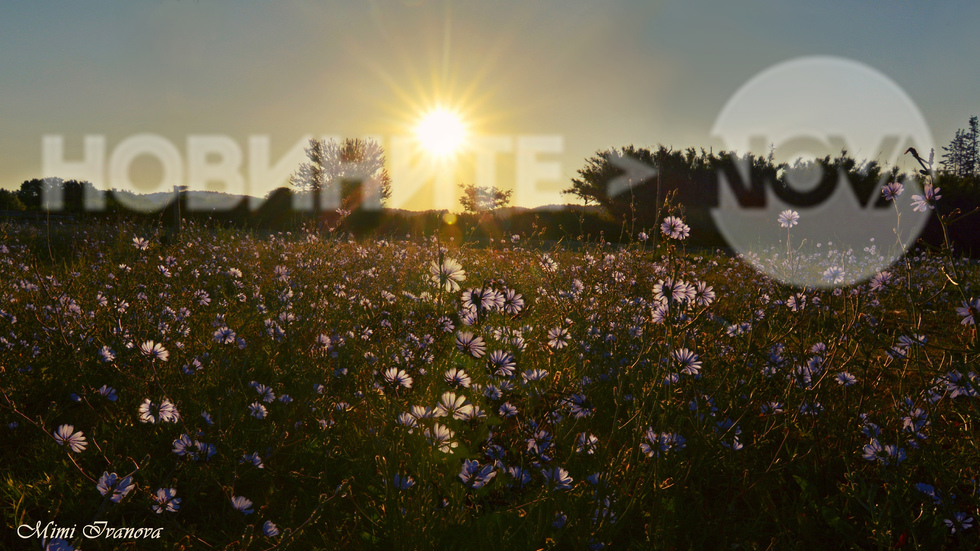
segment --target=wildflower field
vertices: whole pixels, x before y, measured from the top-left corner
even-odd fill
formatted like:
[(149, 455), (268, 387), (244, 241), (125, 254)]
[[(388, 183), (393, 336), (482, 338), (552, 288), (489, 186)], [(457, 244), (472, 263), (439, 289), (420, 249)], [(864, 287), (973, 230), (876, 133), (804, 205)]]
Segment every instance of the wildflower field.
[(644, 235), (624, 248), (596, 242), (575, 250), (531, 248), (520, 235), (481, 249), (432, 237), (358, 241), (309, 233), (270, 235), (193, 227), (162, 245), (162, 230), (128, 225), (52, 229), (26, 224), (0, 224), (0, 503), (3, 549), (613, 549), (978, 548), (978, 535), (978, 318), (980, 274), (976, 261), (919, 251), (861, 285), (842, 288), (790, 288), (762, 275), (741, 259), (715, 252), (685, 251), (683, 220), (670, 217), (656, 245)]

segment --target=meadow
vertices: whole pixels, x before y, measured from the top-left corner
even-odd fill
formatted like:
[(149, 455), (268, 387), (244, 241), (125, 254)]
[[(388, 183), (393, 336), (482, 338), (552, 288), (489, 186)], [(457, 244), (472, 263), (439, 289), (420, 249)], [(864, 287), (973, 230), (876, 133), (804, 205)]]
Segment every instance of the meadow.
[(309, 232), (262, 235), (190, 224), (176, 240), (159, 228), (124, 224), (52, 228), (30, 223), (0, 223), (0, 498), (4, 549), (666, 549), (974, 549), (978, 547), (978, 337), (980, 265), (941, 251), (916, 250), (867, 282), (843, 288), (792, 288), (765, 276), (734, 255), (685, 249), (684, 222), (668, 218), (656, 243), (644, 233), (626, 247), (599, 242), (547, 250), (526, 246), (531, 236), (513, 235), (482, 248), (432, 236), (366, 240)]

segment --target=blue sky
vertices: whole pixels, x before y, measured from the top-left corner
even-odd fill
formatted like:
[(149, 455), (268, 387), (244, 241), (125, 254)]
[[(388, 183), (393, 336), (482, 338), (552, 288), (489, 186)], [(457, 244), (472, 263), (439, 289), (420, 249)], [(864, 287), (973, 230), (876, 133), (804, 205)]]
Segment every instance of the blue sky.
[[(787, 2), (760, 0), (739, 2), (539, 1), (370, 0), (364, 1), (278, 0), (274, 2), (215, 0), (95, 1), (37, 1), (0, 4), (0, 186), (12, 189), (28, 178), (62, 174), (42, 174), (42, 136), (62, 136), (65, 161), (81, 160), (84, 135), (104, 136), (106, 165), (119, 142), (146, 132), (169, 140), (186, 159), (188, 135), (226, 136), (240, 148), (244, 190), (213, 181), (210, 188), (264, 195), (277, 183), (249, 179), (250, 137), (267, 136), (272, 163), (282, 158), (308, 135), (374, 136), (388, 149), (394, 136), (407, 135), (424, 110), (438, 103), (459, 110), (473, 135), (497, 136), (509, 144), (494, 157), (499, 187), (515, 187), (517, 159), (522, 137), (558, 137), (560, 146), (531, 154), (541, 165), (533, 193), (518, 194), (526, 205), (569, 201), (558, 194), (594, 151), (623, 145), (721, 148), (724, 144), (710, 133), (716, 117), (744, 83), (773, 65), (807, 56), (835, 56), (860, 63), (890, 78), (919, 108), (940, 147), (973, 115), (980, 114), (975, 22), (980, 20), (980, 5), (975, 2)], [(163, 170), (147, 155), (132, 162), (129, 173), (137, 191), (155, 191), (163, 181)], [(473, 161), (460, 152), (452, 181), (474, 181)], [(402, 206), (423, 209), (433, 205), (423, 191)]]

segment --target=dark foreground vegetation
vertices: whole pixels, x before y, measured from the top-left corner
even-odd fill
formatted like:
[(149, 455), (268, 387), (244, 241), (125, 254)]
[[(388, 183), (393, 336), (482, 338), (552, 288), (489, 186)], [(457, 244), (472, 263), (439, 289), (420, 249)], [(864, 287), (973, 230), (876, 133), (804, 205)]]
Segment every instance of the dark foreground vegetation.
[(655, 248), (649, 235), (617, 248), (596, 241), (577, 250), (527, 248), (527, 236), (509, 235), (496, 249), (477, 248), (443, 237), (356, 240), (321, 232), (257, 233), (185, 222), (178, 238), (160, 226), (0, 223), (0, 393), (3, 547), (105, 549), (461, 549), (742, 548), (973, 549), (977, 547), (978, 483), (978, 266), (972, 261), (922, 250), (864, 284), (838, 289), (787, 288), (728, 255), (685, 253), (687, 239), (665, 227)]
[[(600, 207), (546, 211), (467, 208), (463, 215), (346, 209), (318, 214), (293, 209), (294, 190), (278, 189), (259, 207), (196, 214), (177, 204), (139, 215), (108, 202), (98, 213), (79, 207), (86, 184), (61, 182), (65, 209), (44, 213), (28, 193), (0, 197), (13, 214), (0, 222), (0, 514), (4, 515), (3, 549), (133, 549), (976, 549), (980, 500), (978, 474), (980, 266), (966, 255), (976, 238), (970, 216), (978, 197), (973, 176), (943, 172), (933, 180), (856, 166), (844, 157), (817, 161), (830, 174), (845, 171), (868, 201), (913, 201), (934, 220), (921, 245), (856, 285), (832, 287), (843, 266), (875, 266), (882, 258), (874, 248), (832, 256), (788, 248), (789, 228), (807, 221), (791, 210), (772, 221), (773, 232), (787, 238), (786, 256), (772, 256), (766, 273), (822, 273), (825, 286), (790, 287), (753, 269), (759, 260), (703, 248), (719, 243), (709, 217), (712, 184), (733, 160), (707, 152), (631, 149), (628, 153), (661, 167), (660, 177), (610, 197), (600, 184), (618, 176), (611, 151), (592, 158), (568, 192)], [(743, 158), (770, 185), (783, 185), (771, 159)]]

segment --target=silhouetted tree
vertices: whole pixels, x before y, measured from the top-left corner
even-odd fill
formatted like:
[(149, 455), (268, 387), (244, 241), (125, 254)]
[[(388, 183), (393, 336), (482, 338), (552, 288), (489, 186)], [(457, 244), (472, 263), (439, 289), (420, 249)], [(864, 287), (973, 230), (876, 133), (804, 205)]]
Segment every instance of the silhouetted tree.
[(961, 177), (976, 175), (980, 172), (980, 128), (978, 128), (978, 118), (974, 116), (969, 119), (969, 126), (967, 130), (957, 130), (948, 146), (943, 147), (944, 152), (940, 165), (941, 170), (950, 174)]
[(41, 210), (42, 200), (51, 193), (52, 187), (56, 185), (61, 186), (61, 178), (55, 178), (39, 179), (35, 178), (22, 183), (17, 194), (19, 198), (28, 210)]
[(967, 149), (967, 154), (965, 159), (965, 163), (970, 170), (969, 175), (975, 175), (980, 174), (980, 127), (978, 127), (978, 117), (974, 116), (969, 119), (968, 129), (965, 138), (965, 145)]
[(104, 192), (97, 189), (91, 182), (85, 181), (70, 180), (62, 182), (62, 210), (73, 213), (81, 213), (96, 209), (97, 204), (87, 204), (87, 199), (98, 196), (105, 196)]
[(583, 200), (587, 206), (594, 202), (616, 217), (629, 217), (635, 213), (635, 194), (644, 182), (630, 182), (627, 189), (612, 189), (613, 182), (627, 173), (620, 165), (620, 160), (625, 157), (649, 167), (655, 167), (658, 163), (654, 157), (655, 153), (646, 148), (636, 148), (632, 144), (622, 148), (599, 151), (592, 157), (586, 160), (586, 166), (578, 171), (579, 178), (573, 178), (571, 186), (561, 193), (574, 195)]
[(461, 204), (466, 213), (472, 213), (491, 212), (496, 209), (507, 206), (510, 202), (513, 190), (504, 191), (492, 186), (488, 187), (484, 186), (478, 187), (472, 184), (460, 184), (459, 187), (463, 192), (463, 196), (459, 199)]
[(0, 210), (17, 211), (24, 211), (26, 208), (24, 204), (19, 198), (17, 193), (13, 191), (4, 189), (0, 189)]
[(259, 227), (276, 230), (290, 229), (297, 224), (300, 215), (293, 210), (293, 190), (288, 187), (280, 187), (271, 191), (266, 195), (265, 200), (257, 210), (252, 213), (252, 225)]
[(306, 149), (307, 161), (301, 164), (289, 181), (298, 192), (310, 194), (313, 201), (313, 208), (316, 213), (324, 206), (349, 212), (364, 206), (367, 201), (374, 201), (366, 206), (380, 208), (391, 195), (390, 177), (385, 166), (384, 150), (374, 140), (346, 139), (339, 144), (334, 141), (311, 139)]
[[(753, 156), (737, 157), (723, 152), (719, 155), (707, 151), (691, 148), (681, 151), (660, 146), (655, 150), (631, 146), (603, 151), (588, 159), (585, 167), (578, 171), (579, 177), (572, 180), (572, 186), (562, 191), (584, 200), (586, 204), (596, 203), (617, 219), (636, 222), (641, 227), (650, 227), (658, 223), (659, 208), (669, 194), (690, 209), (704, 209), (717, 205), (719, 170), (733, 179), (740, 175), (740, 165), (749, 168), (751, 182), (774, 181), (777, 168), (767, 159)], [(748, 190), (738, 198), (746, 204), (765, 200), (757, 186)], [(643, 165), (649, 170), (632, 170), (639, 181), (623, 181), (629, 177), (628, 168)]]
[[(687, 222), (704, 245), (722, 241), (710, 211), (719, 206), (721, 188), (726, 187), (741, 207), (748, 209), (765, 206), (770, 192), (785, 203), (802, 206), (816, 206), (827, 200), (837, 187), (841, 175), (845, 176), (858, 201), (865, 206), (885, 206), (880, 190), (886, 178), (900, 179), (898, 172), (883, 173), (881, 166), (875, 161), (859, 163), (842, 150), (838, 157), (807, 160), (798, 159), (794, 164), (775, 164), (773, 156), (739, 155), (723, 151), (719, 153), (691, 148), (680, 151), (659, 146), (656, 150), (629, 146), (597, 153), (587, 161), (565, 193), (599, 205), (630, 233), (659, 226), (664, 214), (665, 198), (670, 197), (670, 203), (682, 205)], [(812, 185), (801, 186), (800, 183), (814, 176), (818, 178)], [(641, 181), (625, 182), (630, 173)], [(639, 165), (645, 166), (648, 170), (638, 170)]]
[(65, 181), (60, 178), (53, 177), (42, 179), (33, 179), (23, 182), (17, 192), (17, 196), (28, 210), (43, 210), (47, 209), (72, 213), (82, 213), (93, 209), (97, 205), (85, 203), (87, 199), (105, 193), (96, 189), (92, 183), (85, 181), (71, 180)]

